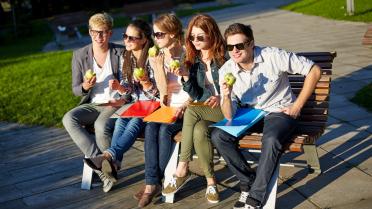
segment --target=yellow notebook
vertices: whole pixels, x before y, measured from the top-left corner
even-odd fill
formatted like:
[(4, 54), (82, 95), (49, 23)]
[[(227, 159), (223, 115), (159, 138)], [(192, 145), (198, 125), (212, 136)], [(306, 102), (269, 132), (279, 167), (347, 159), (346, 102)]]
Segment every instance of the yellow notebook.
[(175, 116), (175, 115), (177, 108), (170, 107), (166, 106), (162, 106), (162, 107), (158, 109), (143, 119), (145, 122), (149, 122), (166, 123), (174, 123), (177, 119)]

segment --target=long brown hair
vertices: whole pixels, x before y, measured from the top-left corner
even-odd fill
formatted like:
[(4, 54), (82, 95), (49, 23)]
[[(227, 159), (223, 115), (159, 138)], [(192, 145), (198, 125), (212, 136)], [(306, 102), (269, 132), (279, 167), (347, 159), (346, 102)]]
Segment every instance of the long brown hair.
[(225, 45), (224, 40), (217, 24), (214, 19), (210, 16), (205, 14), (200, 14), (193, 17), (190, 21), (187, 29), (186, 36), (185, 44), (186, 48), (186, 56), (185, 63), (187, 68), (191, 68), (191, 65), (195, 63), (195, 58), (199, 55), (198, 52), (191, 41), (189, 39), (191, 35), (192, 29), (193, 27), (197, 27), (203, 30), (209, 38), (210, 42), (209, 56), (215, 61), (216, 61), (218, 66), (222, 66), (225, 61), (226, 61), (224, 56), (225, 54)]
[[(152, 37), (152, 30), (150, 25), (146, 22), (142, 20), (138, 19), (131, 23), (126, 27), (133, 27), (137, 29), (140, 34), (141, 38), (145, 37), (146, 41), (142, 49), (142, 52), (139, 59), (137, 61), (137, 67), (140, 67), (146, 70), (146, 63), (148, 55), (148, 49), (154, 45)], [(123, 55), (124, 61), (122, 73), (123, 73), (123, 79), (127, 78), (129, 83), (133, 82), (132, 81), (133, 68), (132, 63), (131, 57), (132, 55), (132, 51), (126, 51)]]

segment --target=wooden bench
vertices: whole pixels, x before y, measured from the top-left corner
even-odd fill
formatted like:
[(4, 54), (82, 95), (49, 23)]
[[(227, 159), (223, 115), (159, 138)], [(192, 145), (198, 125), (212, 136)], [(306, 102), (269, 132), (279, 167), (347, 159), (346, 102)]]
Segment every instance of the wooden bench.
[(362, 44), (368, 46), (372, 46), (372, 26), (370, 26), (367, 30), (363, 38), (362, 39)]
[[(310, 173), (320, 174), (321, 170), (316, 147), (316, 141), (323, 133), (327, 124), (329, 102), (330, 88), (333, 60), (336, 56), (336, 52), (305, 52), (303, 53), (296, 53), (312, 60), (322, 68), (322, 74), (319, 82), (317, 83), (316, 88), (302, 110), (300, 118), (300, 124), (289, 143), (285, 145), (284, 153), (293, 152), (304, 153), (308, 162), (303, 166), (308, 168)], [(176, 142), (175, 148), (169, 161), (165, 171), (164, 186), (168, 184), (177, 167), (180, 143), (182, 138), (180, 131), (174, 138)], [(262, 135), (257, 133), (253, 133), (244, 136), (239, 143), (241, 149), (251, 151), (257, 150), (258, 152), (261, 148), (261, 141)], [(264, 208), (275, 208), (277, 181), (279, 174), (279, 166), (278, 166), (270, 182), (268, 190), (269, 195)], [(302, 88), (305, 77), (301, 75), (288, 75), (293, 92), (298, 95)], [(92, 176), (92, 169), (85, 165), (84, 166), (81, 189), (90, 189)], [(164, 201), (170, 203), (174, 203), (174, 195), (168, 195), (164, 197)], [(300, 166), (299, 164), (291, 166)]]
[(158, 1), (151, 1), (141, 2), (129, 4), (125, 4), (123, 10), (124, 14), (134, 19), (138, 16), (143, 15), (151, 15), (152, 21), (156, 18), (156, 14), (161, 13), (171, 12), (173, 11), (175, 6), (174, 1), (170, 0), (162, 0)]
[[(320, 174), (321, 170), (316, 147), (316, 141), (323, 133), (327, 124), (329, 102), (330, 88), (333, 60), (336, 56), (336, 52), (305, 52), (296, 54), (309, 58), (322, 68), (322, 74), (320, 80), (317, 84), (314, 92), (308, 100), (301, 112), (299, 126), (293, 135), (292, 140), (287, 144), (285, 146), (284, 152), (295, 152), (304, 153), (306, 157), (307, 163), (306, 165), (294, 164), (285, 164), (297, 167), (307, 167), (310, 173)], [(253, 152), (258, 152), (261, 148), (261, 143), (262, 135), (258, 133), (253, 133), (246, 135), (238, 142), (241, 149)], [(166, 169), (165, 174), (164, 186), (166, 186), (172, 176), (175, 172), (177, 165), (180, 142), (182, 136), (178, 133), (175, 138), (177, 142), (175, 150), (171, 157)], [(275, 208), (277, 181), (279, 173), (279, 166), (276, 167), (278, 168), (275, 172), (269, 186), (268, 190), (270, 195), (267, 198), (266, 204), (263, 208)], [(296, 96), (299, 94), (303, 86), (305, 77), (301, 75), (288, 75), (292, 90)], [(173, 203), (174, 199), (174, 195), (168, 195), (165, 197), (165, 202)]]

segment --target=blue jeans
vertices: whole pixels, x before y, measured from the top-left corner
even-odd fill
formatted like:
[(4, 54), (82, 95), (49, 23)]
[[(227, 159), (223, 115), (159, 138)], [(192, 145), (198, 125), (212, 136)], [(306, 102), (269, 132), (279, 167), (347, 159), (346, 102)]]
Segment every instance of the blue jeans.
[(241, 153), (238, 147), (238, 143), (240, 139), (233, 136), (217, 128), (214, 129), (211, 136), (212, 141), (226, 162), (229, 168), (236, 176), (240, 181), (240, 186), (242, 191), (249, 191), (249, 195), (263, 204), (265, 198), (267, 186), (276, 167), (279, 159), (281, 155), (283, 146), (287, 141), (291, 139), (291, 136), (297, 125), (298, 121), (283, 113), (271, 113), (265, 117), (263, 123), (263, 133), (261, 154), (259, 158), (256, 176), (254, 172), (250, 167)]
[(161, 181), (164, 176), (164, 172), (171, 155), (172, 151), (174, 147), (174, 143), (172, 138), (182, 129), (182, 119), (173, 124), (148, 123), (145, 129), (145, 181), (146, 185), (154, 185), (161, 184)]
[(113, 159), (119, 162), (121, 162), (123, 158), (123, 154), (127, 151), (128, 151), (135, 141), (143, 129), (143, 128), (145, 124), (141, 118), (119, 118), (116, 122), (112, 139), (111, 146), (107, 151), (112, 155)]

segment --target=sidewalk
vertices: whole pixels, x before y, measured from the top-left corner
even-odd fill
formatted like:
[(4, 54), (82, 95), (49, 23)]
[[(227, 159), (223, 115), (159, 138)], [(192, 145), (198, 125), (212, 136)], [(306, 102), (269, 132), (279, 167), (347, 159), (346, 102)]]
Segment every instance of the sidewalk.
[[(320, 17), (299, 14), (276, 9), (276, 7), (292, 0), (249, 0), (247, 4), (209, 13), (216, 19), (222, 32), (230, 23), (239, 22), (252, 25), (256, 45), (276, 46), (291, 51), (337, 51), (337, 56), (334, 61), (328, 126), (325, 133), (317, 142), (323, 174), (319, 176), (308, 175), (304, 169), (283, 167), (280, 171), (280, 183), (278, 192), (277, 207), (281, 209), (294, 208), (302, 209), (313, 208), (372, 208), (372, 114), (348, 101), (360, 88), (372, 81), (372, 49), (361, 46), (361, 39), (367, 28), (367, 24), (361, 23), (328, 20)], [(0, 207), (25, 206), (39, 207), (44, 204), (55, 205), (62, 208), (72, 208), (76, 206), (91, 208), (117, 206), (119, 202), (124, 209), (136, 205), (128, 194), (139, 189), (139, 182), (143, 180), (143, 175), (134, 175), (143, 172), (141, 145), (136, 146), (130, 150), (126, 163), (137, 163), (135, 167), (123, 170), (120, 175), (125, 179), (120, 181), (121, 186), (108, 195), (102, 194), (101, 190), (80, 191), (79, 185), (81, 170), (81, 154), (62, 129), (35, 127), (29, 128), (42, 133), (39, 140), (32, 143), (33, 134), (25, 134), (26, 130), (11, 124), (0, 124), (0, 137), (1, 151), (5, 153), (0, 161), (0, 166), (5, 167), (5, 174), (0, 174), (5, 179), (10, 176), (8, 180), (0, 181)], [(231, 208), (239, 195), (236, 191), (227, 189), (222, 192), (222, 203), (215, 205), (207, 205), (203, 199), (204, 191), (203, 187), (187, 193), (173, 205), (156, 203), (148, 208)], [(304, 160), (304, 155), (284, 155), (284, 160)], [(64, 160), (62, 164), (69, 168), (63, 168), (55, 163), (48, 164), (52, 159)], [(114, 39), (121, 42), (119, 35), (122, 30), (116, 29)], [(25, 155), (14, 139), (28, 149)], [(192, 188), (204, 183), (202, 179), (188, 187)], [(41, 149), (47, 146), (39, 141), (45, 138), (48, 144), (48, 150)], [(43, 156), (36, 163), (31, 160), (39, 154)], [(41, 179), (32, 180), (32, 184), (27, 180), (36, 176)], [(48, 152), (55, 154), (49, 158), (45, 157)], [(40, 189), (38, 182), (44, 182)], [(38, 185), (29, 190), (30, 185)], [(14, 159), (23, 160), (16, 163)], [(18, 148), (20, 153), (12, 149)], [(27, 169), (22, 166), (32, 166)], [(52, 137), (59, 141), (52, 141)], [(71, 178), (71, 171), (75, 176)], [(65, 155), (70, 157), (65, 160)], [(4, 201), (7, 205), (1, 205)]]

